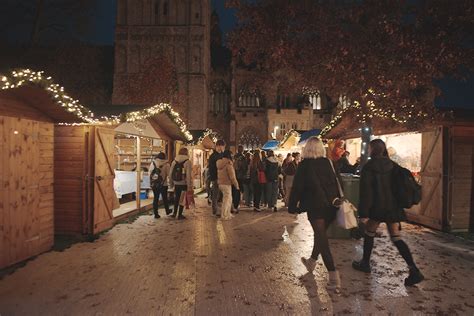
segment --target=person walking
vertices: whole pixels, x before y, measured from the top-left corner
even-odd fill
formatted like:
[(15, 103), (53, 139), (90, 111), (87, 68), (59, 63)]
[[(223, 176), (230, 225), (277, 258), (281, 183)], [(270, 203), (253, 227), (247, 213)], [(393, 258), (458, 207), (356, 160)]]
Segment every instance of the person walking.
[(223, 194), (222, 210), (221, 217), (224, 220), (228, 220), (233, 218), (233, 215), (231, 214), (232, 204), (232, 186), (234, 186), (237, 191), (241, 191), (237, 180), (232, 159), (232, 153), (228, 150), (223, 151), (223, 158), (217, 161), (218, 181), (219, 188)]
[(285, 201), (285, 206), (288, 207), (289, 202), (289, 198), (290, 196), (294, 178), (297, 169), (297, 165), (296, 161), (293, 157), (293, 155), (290, 155), (287, 159), (285, 164), (284, 164), (282, 168), (282, 172), (284, 176), (284, 184), (285, 196), (284, 203)]
[(243, 192), (245, 204), (248, 207), (252, 207), (253, 201), (253, 187), (251, 183), (251, 170), (252, 154), (248, 151), (245, 155), (246, 172), (245, 177), (245, 178), (242, 183), (243, 187)]
[(211, 188), (211, 198), (212, 210), (212, 214), (219, 217), (221, 213), (218, 206), (218, 202), (220, 197), (220, 192), (217, 180), (218, 180), (217, 161), (221, 159), (226, 146), (225, 140), (217, 140), (215, 147), (215, 149), (209, 158), (209, 163), (208, 161), (209, 169), (209, 177)]
[(353, 262), (352, 265), (354, 269), (368, 273), (372, 272), (371, 271), (370, 259), (374, 245), (374, 238), (378, 227), (380, 223), (385, 222), (392, 241), (407, 264), (409, 269), (409, 275), (404, 281), (405, 286), (412, 286), (424, 280), (424, 276), (420, 271), (415, 263), (408, 245), (404, 242), (401, 236), (401, 222), (406, 220), (406, 215), (404, 209), (399, 205), (393, 192), (392, 181), (392, 174), (395, 164), (388, 156), (386, 145), (381, 139), (374, 139), (369, 144), (369, 151), (370, 159), (363, 168), (361, 173), (360, 190), (360, 200), (358, 209), (360, 220), (366, 224), (366, 229), (363, 246), (363, 256), (362, 260)]
[(250, 182), (253, 189), (253, 207), (256, 212), (260, 212), (261, 200), (261, 195), (264, 190), (266, 181), (265, 180), (265, 171), (264, 166), (261, 160), (261, 156), (259, 150), (255, 150), (250, 167)]
[[(244, 149), (242, 145), (238, 145), (238, 151), (234, 157), (234, 164), (235, 172), (237, 179), (240, 188), (243, 189), (243, 183), (245, 179), (247, 172), (248, 167), (246, 161), (246, 159), (243, 153)], [(233, 209), (235, 213), (238, 213), (241, 199), (241, 192), (239, 191), (233, 185), (232, 189), (232, 193)]]
[[(267, 207), (268, 203), (266, 188), (266, 179), (264, 183), (264, 185), (261, 192), (261, 200), (262, 206), (263, 208)], [(265, 171), (265, 168), (267, 160), (267, 153), (263, 150), (260, 151), (261, 157), (261, 162), (263, 166), (263, 167)]]
[(274, 212), (277, 212), (277, 206), (276, 208), (277, 203), (278, 193), (278, 181), (280, 172), (279, 163), (275, 156), (273, 151), (269, 150), (267, 154), (268, 157), (266, 161), (265, 168), (265, 173), (267, 182), (266, 185), (266, 197), (269, 209), (273, 209)]
[(166, 158), (166, 153), (160, 152), (151, 163), (149, 168), (150, 180), (150, 184), (153, 191), (153, 212), (156, 219), (160, 218), (158, 211), (159, 197), (162, 196), (162, 198), (166, 214), (166, 215), (170, 215), (171, 211), (169, 207), (168, 196), (168, 185), (169, 181), (170, 165)]
[(331, 253), (326, 230), (336, 217), (336, 213), (338, 206), (342, 203), (337, 183), (337, 178), (339, 175), (335, 173), (330, 161), (326, 157), (325, 149), (321, 140), (316, 137), (311, 137), (307, 142), (303, 150), (303, 160), (299, 165), (296, 172), (290, 196), (288, 210), (291, 214), (306, 212), (314, 233), (314, 243), (312, 253), (309, 258), (301, 258), (302, 262), (305, 266), (308, 272), (312, 273), (315, 268), (319, 254), (321, 254), (324, 264), (329, 273), (328, 289), (339, 290), (341, 286), (340, 277), (335, 265), (333, 257)]
[(194, 194), (192, 183), (192, 164), (189, 159), (188, 152), (188, 148), (181, 148), (178, 154), (174, 160), (171, 165), (170, 172), (171, 176), (169, 177), (170, 181), (170, 185), (174, 187), (174, 210), (172, 216), (177, 218), (181, 220), (186, 219), (183, 214), (184, 206), (180, 204), (181, 197), (182, 193), (190, 194)]

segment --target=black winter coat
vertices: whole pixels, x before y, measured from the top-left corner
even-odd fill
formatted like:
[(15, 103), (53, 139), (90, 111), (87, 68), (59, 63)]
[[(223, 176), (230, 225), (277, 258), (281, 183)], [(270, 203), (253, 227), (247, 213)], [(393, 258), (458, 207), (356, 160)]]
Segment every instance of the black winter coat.
[(298, 166), (290, 195), (288, 211), (292, 213), (307, 211), (309, 219), (324, 219), (331, 222), (335, 217), (337, 209), (332, 205), (332, 201), (336, 198), (340, 196), (334, 172), (327, 158), (319, 158), (315, 159), (304, 159)]
[(223, 154), (216, 151), (214, 151), (209, 158), (209, 180), (212, 181), (217, 181), (218, 176), (217, 167), (217, 160), (221, 159), (223, 156)]
[(359, 217), (364, 218), (368, 218), (382, 222), (398, 222), (407, 220), (404, 210), (398, 204), (392, 190), (392, 170), (395, 164), (388, 158), (372, 158), (363, 168), (361, 173), (359, 206), (358, 209)]

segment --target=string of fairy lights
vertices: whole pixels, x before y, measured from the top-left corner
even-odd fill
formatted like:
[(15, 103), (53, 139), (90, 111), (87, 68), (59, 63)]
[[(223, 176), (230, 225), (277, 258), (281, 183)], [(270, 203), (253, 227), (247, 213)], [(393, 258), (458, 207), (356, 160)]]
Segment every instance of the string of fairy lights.
[(66, 93), (64, 87), (54, 82), (52, 78), (45, 75), (43, 71), (35, 71), (28, 69), (23, 69), (19, 70), (13, 70), (9, 76), (4, 75), (0, 75), (0, 90), (15, 89), (27, 85), (34, 85), (43, 88), (52, 98), (54, 102), (67, 111), (78, 117), (83, 123), (60, 123), (60, 125), (80, 125), (84, 124), (105, 125), (116, 125), (125, 122), (133, 122), (146, 119), (159, 114), (164, 113), (177, 125), (187, 141), (191, 141), (193, 137), (186, 127), (186, 125), (177, 112), (173, 110), (169, 104), (163, 103), (158, 104), (143, 110), (130, 112), (120, 115), (105, 116), (95, 117), (94, 113), (86, 107)]
[(206, 137), (208, 137), (213, 141), (211, 142), (216, 143), (218, 139), (217, 137), (218, 133), (209, 128), (208, 127), (205, 131), (197, 140), (188, 142), (188, 145), (196, 145), (201, 144)]
[(406, 106), (402, 106), (402, 110), (408, 110), (408, 114), (404, 116), (395, 113), (394, 109), (386, 108), (380, 108), (372, 101), (367, 102), (367, 107), (369, 111), (366, 113), (362, 111), (362, 107), (360, 103), (355, 100), (352, 104), (338, 111), (331, 121), (322, 130), (320, 134), (322, 136), (326, 135), (330, 131), (337, 126), (347, 112), (352, 111), (354, 112), (355, 120), (362, 125), (366, 124), (371, 119), (375, 117), (387, 119), (390, 119), (400, 124), (405, 124), (416, 119), (426, 119), (429, 115), (422, 111), (414, 111), (415, 105)]

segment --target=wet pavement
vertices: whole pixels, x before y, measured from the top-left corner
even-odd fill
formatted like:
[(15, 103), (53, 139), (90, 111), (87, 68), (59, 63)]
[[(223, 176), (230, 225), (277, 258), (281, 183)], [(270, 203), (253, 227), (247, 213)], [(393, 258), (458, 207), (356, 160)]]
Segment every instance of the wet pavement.
[(124, 314), (147, 315), (304, 315), (337, 314), (418, 315), (422, 314), (455, 315), (474, 315), (474, 244), (413, 225), (404, 225), (404, 236), (427, 280), (416, 287), (406, 288), (402, 283), (407, 274), (406, 266), (382, 228), (382, 237), (376, 239), (373, 260), (373, 272), (369, 275), (352, 270), (351, 261), (361, 256), (361, 241), (334, 239), (330, 241), (337, 267), (341, 274), (343, 288), (340, 294), (326, 291), (327, 270), (319, 262), (314, 275), (307, 274), (299, 258), (310, 254), (313, 234), (305, 215), (293, 216), (285, 212), (269, 212), (256, 213), (243, 209), (232, 221), (222, 221), (212, 217), (205, 201), (198, 198), (198, 209), (188, 211), (188, 219), (184, 221), (163, 218), (156, 220), (150, 215), (141, 216), (135, 222), (116, 226), (93, 243), (78, 243), (62, 252), (50, 252), (40, 256), (0, 281), (0, 315), (120, 315)]

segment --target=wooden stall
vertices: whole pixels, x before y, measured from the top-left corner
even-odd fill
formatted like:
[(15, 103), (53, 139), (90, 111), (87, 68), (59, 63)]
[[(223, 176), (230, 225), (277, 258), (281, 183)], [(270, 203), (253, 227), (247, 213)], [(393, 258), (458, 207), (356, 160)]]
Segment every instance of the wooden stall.
[[(135, 113), (147, 113), (147, 109), (138, 110), (126, 113), (120, 113), (121, 109), (131, 109), (131, 107), (111, 106), (105, 109), (97, 109), (97, 116), (118, 116), (127, 118), (125, 123), (107, 126), (97, 125), (65, 126), (57, 126), (55, 130), (55, 186), (56, 190), (55, 199), (55, 218), (56, 232), (62, 234), (71, 234), (94, 235), (112, 227), (117, 221), (145, 209), (146, 205), (140, 205), (141, 181), (143, 175), (140, 171), (142, 167), (148, 167), (151, 161), (152, 154), (142, 156), (143, 152), (142, 140), (157, 137), (166, 141), (168, 156), (174, 152), (174, 142), (178, 140), (187, 140), (186, 136), (181, 129), (170, 117), (168, 111), (156, 112), (146, 118)], [(132, 201), (132, 206), (118, 212), (121, 207), (114, 186), (118, 163), (122, 152), (117, 150), (117, 134), (130, 136), (132, 149), (123, 147), (125, 153), (133, 157), (131, 162), (136, 165), (135, 177), (135, 201)], [(153, 135), (146, 134), (144, 128), (151, 125)], [(132, 170), (128, 164), (124, 171)]]
[(210, 129), (204, 130), (194, 130), (190, 131), (193, 136), (194, 141), (186, 144), (189, 150), (190, 158), (193, 164), (193, 172), (194, 188), (199, 191), (205, 187), (206, 183), (206, 179), (204, 179), (203, 174), (204, 169), (207, 165), (207, 162), (210, 155), (215, 147), (215, 143), (217, 140), (217, 133)]
[(54, 242), (54, 195), (55, 191), (54, 182), (54, 138), (55, 122), (81, 122), (80, 118), (55, 103), (44, 89), (39, 87), (24, 86), (16, 88), (0, 90), (0, 244), (0, 268), (14, 264), (51, 249)]
[[(406, 211), (409, 220), (436, 229), (446, 231), (463, 231), (474, 230), (473, 197), (474, 128), (474, 120), (472, 115), (458, 116), (431, 124), (424, 124), (416, 129), (412, 129), (388, 119), (376, 119), (372, 122), (373, 134), (378, 135), (383, 135), (395, 133), (417, 132), (421, 134), (421, 157), (419, 174), (422, 187), (422, 198), (421, 203)], [(345, 139), (359, 137), (362, 126), (354, 120), (348, 112), (335, 127), (326, 133), (324, 137)]]

